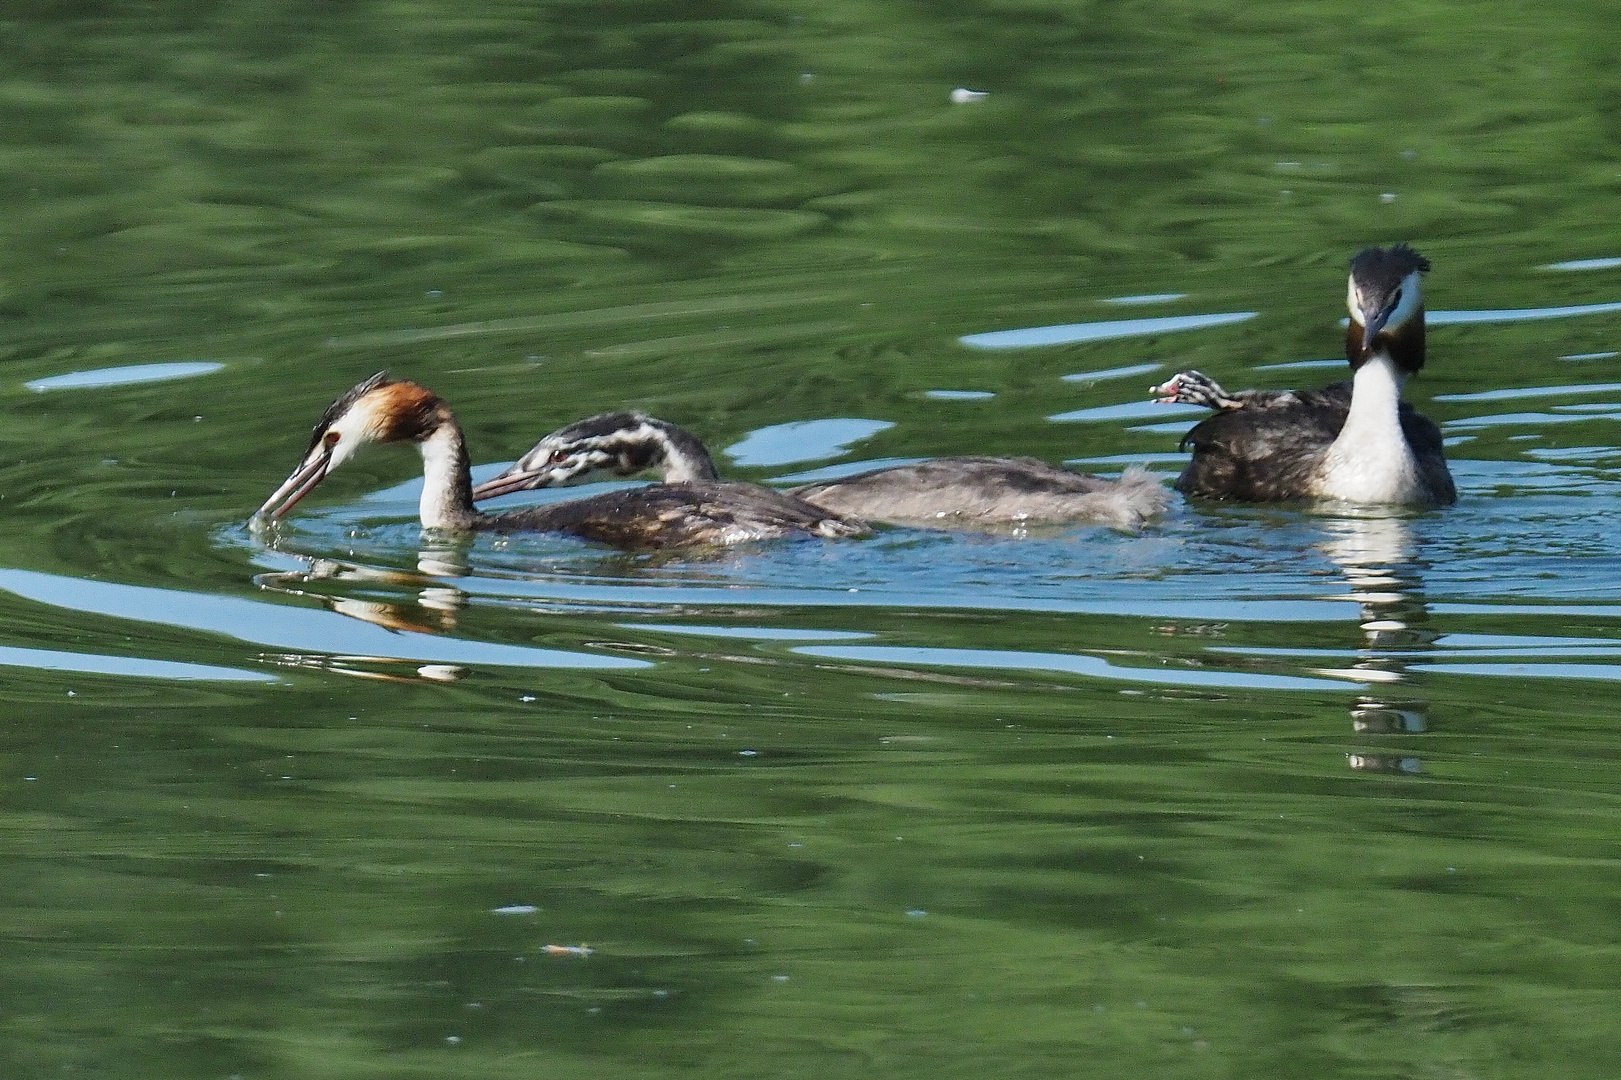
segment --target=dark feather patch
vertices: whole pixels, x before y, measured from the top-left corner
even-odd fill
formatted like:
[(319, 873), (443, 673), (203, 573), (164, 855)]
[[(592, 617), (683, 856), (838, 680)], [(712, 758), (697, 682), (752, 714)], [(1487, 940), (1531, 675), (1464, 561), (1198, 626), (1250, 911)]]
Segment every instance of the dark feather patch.
[(545, 438), (565, 443), (583, 439), (598, 438), (614, 434), (620, 431), (634, 429), (649, 418), (640, 412), (622, 411), (595, 415), (560, 428)]
[[(1388, 249), (1368, 248), (1354, 256), (1350, 264), (1350, 277), (1370, 316), (1373, 312), (1386, 312), (1397, 304), (1402, 283), (1412, 273), (1430, 270), (1429, 261), (1405, 243), (1398, 243)], [(1409, 374), (1415, 373), (1425, 365), (1424, 312), (1421, 307), (1404, 325), (1381, 329), (1377, 339), (1371, 346), (1365, 345), (1363, 316), (1354, 313), (1347, 327), (1346, 356), (1353, 370), (1358, 369), (1378, 351), (1387, 350), (1400, 369)]]
[(1403, 279), (1415, 271), (1428, 272), (1431, 268), (1430, 261), (1406, 243), (1398, 243), (1387, 249), (1372, 247), (1360, 251), (1350, 261), (1351, 276), (1363, 287), (1375, 286), (1382, 296), (1400, 284)]
[(383, 386), (391, 385), (393, 381), (385, 368), (355, 386), (330, 404), (315, 426), (306, 456), (320, 443), (327, 429), (349, 410), (359, 398), (373, 390)]
[(1188, 496), (1262, 502), (1306, 498), (1318, 463), (1343, 426), (1349, 410), (1352, 384), (1342, 381), (1319, 391), (1301, 391), (1279, 396), (1276, 403), (1221, 412), (1196, 425), (1182, 442), (1193, 447), (1193, 457), (1175, 485)]
[(709, 482), (689, 484), (655, 484), (483, 518), (476, 527), (499, 532), (530, 531), (559, 532), (627, 549), (647, 549), (696, 544), (730, 543), (742, 538), (770, 539), (794, 536), (857, 536), (869, 531), (864, 523), (839, 517), (792, 496), (750, 483)]
[[(619, 459), (618, 471), (626, 476), (669, 464), (670, 450), (684, 457), (699, 479), (718, 479), (719, 475), (707, 450), (701, 441), (680, 426), (634, 411), (598, 414), (563, 427), (542, 439), (541, 444), (572, 452), (593, 448), (613, 454)], [(647, 429), (657, 432), (662, 438), (647, 436)]]

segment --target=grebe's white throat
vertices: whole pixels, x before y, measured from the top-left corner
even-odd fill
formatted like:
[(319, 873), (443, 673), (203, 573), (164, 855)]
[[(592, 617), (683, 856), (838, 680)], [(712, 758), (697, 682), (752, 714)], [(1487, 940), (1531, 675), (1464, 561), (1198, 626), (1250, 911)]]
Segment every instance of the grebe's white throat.
[(1317, 496), (1357, 503), (1407, 503), (1424, 501), (1425, 493), (1420, 481), (1416, 458), (1401, 427), (1399, 411), (1405, 376), (1386, 352), (1380, 351), (1363, 364), (1354, 374), (1351, 404), (1344, 426), (1326, 453), (1315, 490)]
[[(470, 489), (466, 478), (467, 466), (462, 434), (456, 424), (450, 422), (441, 425), (418, 444), (424, 464), (424, 481), (419, 507), (421, 525), (426, 529), (454, 529), (466, 527), (467, 508), (471, 505)], [(455, 495), (459, 487), (468, 489), (459, 505)]]

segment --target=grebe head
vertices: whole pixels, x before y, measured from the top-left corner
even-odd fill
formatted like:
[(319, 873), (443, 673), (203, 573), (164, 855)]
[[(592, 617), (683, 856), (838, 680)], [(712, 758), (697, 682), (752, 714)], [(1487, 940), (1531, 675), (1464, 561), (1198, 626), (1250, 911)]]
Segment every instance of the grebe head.
[(1350, 320), (1347, 336), (1347, 358), (1355, 370), (1380, 352), (1387, 353), (1400, 369), (1409, 375), (1419, 370), (1424, 364), (1424, 327), (1421, 273), (1430, 270), (1429, 261), (1403, 242), (1386, 249), (1374, 247), (1361, 251), (1351, 260), (1347, 298)]
[(651, 470), (661, 471), (669, 482), (718, 479), (718, 475), (703, 444), (683, 429), (639, 412), (603, 413), (569, 425), (546, 436), (504, 473), (477, 486), (472, 493), (476, 501), (512, 492), (602, 479), (627, 477)]
[(279, 518), (319, 484), (331, 470), (349, 461), (364, 444), (406, 441), (421, 443), (451, 419), (448, 408), (435, 393), (415, 383), (391, 380), (385, 370), (360, 383), (330, 404), (314, 428), (308, 450), (297, 468), (253, 516)]

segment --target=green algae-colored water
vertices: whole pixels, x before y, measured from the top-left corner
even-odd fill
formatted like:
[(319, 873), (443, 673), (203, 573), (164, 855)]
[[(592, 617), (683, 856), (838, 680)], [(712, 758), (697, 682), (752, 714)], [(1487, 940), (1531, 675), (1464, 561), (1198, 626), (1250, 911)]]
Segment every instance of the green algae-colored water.
[[(1591, 5), (1423, 4), (1358, 12), (1301, 4), (424, 3), (34, 2), (0, 12), (0, 701), (0, 1074), (22, 1078), (1045, 1077), (1609, 1077), (1620, 1059), (1621, 587), (1621, 171), (1613, 14)], [(760, 481), (883, 460), (986, 451), (1175, 472), (1189, 412), (1145, 406), (1147, 384), (1195, 366), (1234, 386), (1321, 385), (1335, 373), (1348, 256), (1397, 239), (1429, 255), (1430, 364), (1409, 395), (1445, 428), (1462, 499), (1447, 511), (1350, 515), (1184, 504), (1135, 537), (1094, 529), (993, 538), (893, 529), (865, 541), (781, 543), (678, 558), (623, 555), (552, 537), (431, 541), (414, 526), (416, 456), (382, 449), (337, 474), (268, 540), (243, 521), (286, 474), (326, 402), (380, 366), (431, 385), (454, 404), (479, 462), (509, 461), (553, 426), (605, 408), (640, 407), (696, 430), (733, 475)]]

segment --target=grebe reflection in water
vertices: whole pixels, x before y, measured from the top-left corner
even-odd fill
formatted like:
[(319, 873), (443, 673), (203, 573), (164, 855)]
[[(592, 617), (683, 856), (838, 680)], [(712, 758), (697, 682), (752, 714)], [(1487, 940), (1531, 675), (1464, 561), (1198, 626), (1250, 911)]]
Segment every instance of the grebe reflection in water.
[[(1428, 701), (1398, 692), (1395, 685), (1406, 681), (1409, 658), (1430, 652), (1439, 634), (1431, 628), (1410, 525), (1406, 519), (1373, 511), (1325, 519), (1328, 538), (1318, 546), (1342, 571), (1360, 610), (1360, 629), (1363, 640), (1356, 662), (1342, 674), (1388, 688), (1384, 691), (1359, 696), (1351, 708), (1352, 731), (1363, 737), (1403, 736), (1424, 733), (1428, 728)], [(1377, 749), (1348, 752), (1347, 765), (1358, 771), (1415, 774), (1423, 769), (1417, 754), (1387, 744)]]

